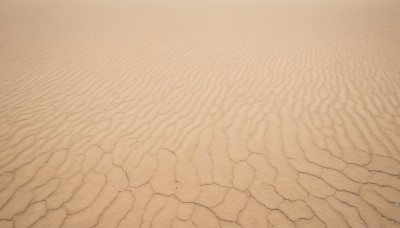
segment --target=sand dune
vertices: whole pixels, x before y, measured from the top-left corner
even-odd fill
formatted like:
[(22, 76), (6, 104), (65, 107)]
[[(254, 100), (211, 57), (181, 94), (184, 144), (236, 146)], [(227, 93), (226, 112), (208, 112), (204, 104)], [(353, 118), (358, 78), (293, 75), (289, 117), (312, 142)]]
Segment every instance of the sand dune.
[(16, 1), (6, 0), (0, 2), (0, 227), (331, 227), (400, 227), (400, 4), (395, 1), (320, 1), (312, 0), (226, 1), (127, 1), (60, 0)]

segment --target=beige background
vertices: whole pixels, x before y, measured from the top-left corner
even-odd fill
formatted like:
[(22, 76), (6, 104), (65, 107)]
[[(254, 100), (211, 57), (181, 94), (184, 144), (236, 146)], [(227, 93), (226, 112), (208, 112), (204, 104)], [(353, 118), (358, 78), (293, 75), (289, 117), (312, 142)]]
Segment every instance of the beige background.
[(1, 0), (0, 5), (0, 227), (305, 227), (400, 227), (400, 4), (395, 1), (328, 0), (212, 1), (134, 1)]

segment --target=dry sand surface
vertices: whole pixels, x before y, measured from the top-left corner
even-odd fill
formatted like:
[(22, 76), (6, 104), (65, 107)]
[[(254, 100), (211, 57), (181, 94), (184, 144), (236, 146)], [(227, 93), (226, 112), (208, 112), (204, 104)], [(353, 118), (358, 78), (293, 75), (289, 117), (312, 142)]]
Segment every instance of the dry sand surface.
[(70, 0), (1, 0), (0, 5), (0, 227), (186, 227), (334, 227), (400, 227), (400, 2), (371, 0), (284, 0), (255, 1), (249, 0), (186, 1)]

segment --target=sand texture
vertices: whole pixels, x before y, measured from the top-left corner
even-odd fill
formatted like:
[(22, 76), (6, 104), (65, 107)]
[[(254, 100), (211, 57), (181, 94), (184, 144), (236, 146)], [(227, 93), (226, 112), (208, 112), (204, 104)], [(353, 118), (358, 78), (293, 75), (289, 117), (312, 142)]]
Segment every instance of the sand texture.
[(185, 228), (242, 227), (305, 227), (359, 228), (400, 227), (400, 1), (356, 0), (265, 0), (168, 1), (110, 0), (1, 0), (0, 5), (0, 227), (65, 227), (69, 228), (104, 227), (161, 227)]

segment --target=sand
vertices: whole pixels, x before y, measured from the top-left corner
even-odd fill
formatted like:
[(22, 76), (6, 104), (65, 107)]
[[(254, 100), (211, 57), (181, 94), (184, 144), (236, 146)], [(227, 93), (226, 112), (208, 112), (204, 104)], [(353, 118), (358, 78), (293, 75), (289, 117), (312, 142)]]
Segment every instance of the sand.
[(55, 0), (5, 0), (0, 2), (0, 227), (186, 227), (400, 227), (400, 4), (395, 1), (352, 0), (348, 1), (285, 0), (254, 1), (236, 0), (201, 1)]

